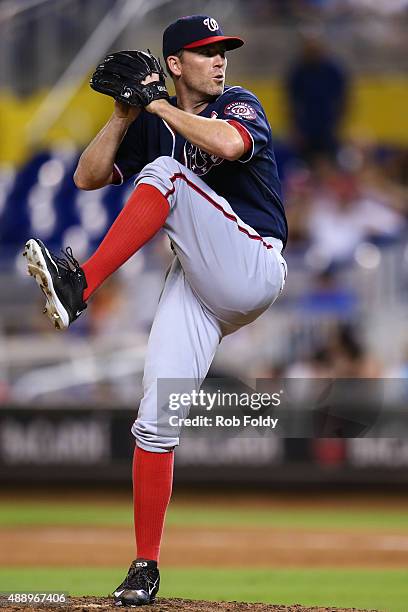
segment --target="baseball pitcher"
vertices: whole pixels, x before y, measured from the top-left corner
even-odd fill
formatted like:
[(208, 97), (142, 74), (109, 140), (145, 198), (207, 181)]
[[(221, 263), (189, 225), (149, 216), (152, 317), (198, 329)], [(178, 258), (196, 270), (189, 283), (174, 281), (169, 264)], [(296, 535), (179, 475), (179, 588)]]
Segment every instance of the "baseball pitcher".
[(144, 373), (144, 393), (132, 431), (136, 440), (133, 465), (136, 558), (114, 596), (117, 605), (142, 605), (154, 602), (159, 586), (158, 560), (165, 515), (171, 494), (174, 450), (179, 442), (179, 432), (157, 427), (157, 379), (188, 379), (197, 390), (206, 376), (221, 338), (258, 318), (277, 298), (285, 285), (286, 264), (281, 254), (288, 237), (270, 126), (257, 96), (242, 87), (226, 85), (227, 52), (244, 45), (239, 37), (226, 36), (214, 18), (200, 14), (182, 18), (167, 26), (163, 36), (163, 55), (167, 70), (175, 85), (176, 97), (169, 98), (160, 61), (148, 51), (120, 51), (107, 56), (93, 74), (90, 87), (115, 99), (112, 116), (82, 154), (73, 179), (79, 189), (91, 190), (135, 178), (135, 189), (94, 254), (80, 266), (68, 246), (64, 258), (53, 256), (39, 239), (29, 239), (25, 249), (29, 271), (45, 295), (47, 314), (57, 329), (65, 329), (86, 309), (88, 300), (103, 282), (162, 228), (171, 240), (175, 256), (166, 279), (150, 334)]

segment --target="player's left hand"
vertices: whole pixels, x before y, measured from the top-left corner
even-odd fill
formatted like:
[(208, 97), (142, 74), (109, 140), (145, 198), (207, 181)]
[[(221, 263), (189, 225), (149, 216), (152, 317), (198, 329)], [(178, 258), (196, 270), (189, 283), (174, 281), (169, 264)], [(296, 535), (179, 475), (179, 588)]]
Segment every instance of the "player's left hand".
[(90, 83), (91, 87), (97, 91), (113, 97), (117, 101), (133, 106), (146, 107), (154, 101), (163, 99), (168, 100), (169, 96), (165, 84), (165, 74), (158, 59), (148, 51), (121, 51), (108, 55), (98, 67), (92, 76)]

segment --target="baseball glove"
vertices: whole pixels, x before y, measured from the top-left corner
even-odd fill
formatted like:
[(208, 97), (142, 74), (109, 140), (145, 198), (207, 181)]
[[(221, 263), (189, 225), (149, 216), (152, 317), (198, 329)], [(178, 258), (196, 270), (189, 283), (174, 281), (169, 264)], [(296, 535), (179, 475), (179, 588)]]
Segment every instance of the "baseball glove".
[[(150, 104), (153, 100), (169, 98), (165, 83), (166, 76), (158, 58), (151, 54), (150, 50), (144, 51), (133, 50), (129, 51), (121, 51), (110, 54), (97, 67), (90, 81), (90, 85), (94, 90), (112, 97), (116, 100), (133, 106), (144, 107)], [(159, 80), (143, 86), (142, 82), (152, 73), (159, 74)]]

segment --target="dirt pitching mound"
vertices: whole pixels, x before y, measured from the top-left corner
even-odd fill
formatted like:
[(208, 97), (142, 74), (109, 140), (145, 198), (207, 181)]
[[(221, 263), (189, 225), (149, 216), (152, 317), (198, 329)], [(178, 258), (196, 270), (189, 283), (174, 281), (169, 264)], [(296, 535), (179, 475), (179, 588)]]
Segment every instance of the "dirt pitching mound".
[[(341, 608), (306, 607), (296, 604), (288, 606), (259, 603), (229, 602), (217, 602), (201, 601), (173, 598), (172, 599), (158, 598), (154, 605), (141, 608), (147, 612), (262, 612), (380, 612), (376, 610), (363, 610), (355, 608)], [(97, 597), (71, 597), (68, 604), (55, 606), (39, 606), (33, 607), (27, 605), (0, 607), (1, 612), (30, 612), (37, 609), (43, 612), (73, 611), (82, 612), (102, 612), (122, 609), (113, 605), (112, 599)]]

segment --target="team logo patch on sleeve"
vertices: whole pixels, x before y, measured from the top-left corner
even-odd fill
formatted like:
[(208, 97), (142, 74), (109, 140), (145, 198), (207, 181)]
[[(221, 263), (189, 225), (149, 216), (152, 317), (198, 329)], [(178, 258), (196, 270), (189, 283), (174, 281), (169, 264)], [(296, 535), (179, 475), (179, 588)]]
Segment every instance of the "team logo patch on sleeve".
[(244, 101), (237, 101), (228, 104), (224, 110), (224, 114), (234, 116), (240, 118), (246, 119), (253, 120), (257, 117), (257, 113), (254, 107), (248, 103)]

